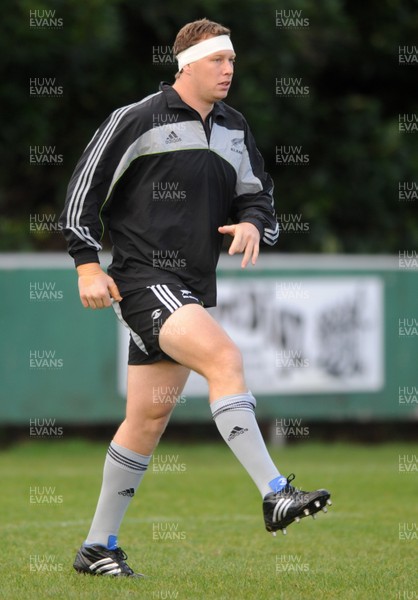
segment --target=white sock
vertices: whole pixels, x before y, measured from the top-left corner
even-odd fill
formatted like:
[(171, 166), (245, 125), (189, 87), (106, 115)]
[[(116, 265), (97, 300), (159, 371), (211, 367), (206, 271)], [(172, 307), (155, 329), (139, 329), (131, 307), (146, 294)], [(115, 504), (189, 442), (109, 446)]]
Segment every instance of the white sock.
[(124, 515), (147, 469), (151, 456), (144, 456), (121, 446), (112, 441), (108, 450), (104, 466), (102, 486), (96, 510), (88, 536), (84, 543), (86, 545), (99, 544), (114, 549), (118, 545), (117, 536)]
[(253, 480), (263, 497), (268, 493), (280, 491), (286, 484), (286, 478), (280, 475), (267, 450), (256, 420), (254, 411), (256, 404), (255, 398), (249, 392), (223, 397), (211, 404), (212, 415), (220, 433), (227, 444)]

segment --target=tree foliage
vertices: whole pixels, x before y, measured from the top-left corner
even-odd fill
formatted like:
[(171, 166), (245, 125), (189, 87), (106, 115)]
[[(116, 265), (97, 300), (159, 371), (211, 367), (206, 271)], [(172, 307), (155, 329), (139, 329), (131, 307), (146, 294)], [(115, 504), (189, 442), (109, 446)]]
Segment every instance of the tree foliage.
[[(416, 250), (418, 245), (417, 199), (403, 202), (399, 197), (399, 184), (418, 185), (418, 131), (399, 132), (399, 114), (418, 115), (416, 78), (418, 63), (399, 64), (399, 47), (416, 48), (418, 62), (418, 14), (415, 1), (373, 0), (366, 2), (334, 0), (287, 0), (285, 9), (277, 0), (139, 0), (64, 0), (3, 2), (4, 28), (0, 41), (3, 69), (1, 92), (2, 136), (0, 203), (0, 250), (65, 249), (63, 240), (52, 232), (32, 232), (29, 227), (30, 215), (60, 215), (69, 177), (82, 150), (100, 124), (111, 111), (155, 91), (161, 80), (172, 81), (175, 69), (171, 63), (155, 62), (173, 43), (176, 32), (185, 23), (204, 16), (230, 26), (237, 57), (235, 80), (227, 102), (245, 114), (275, 182), (277, 210), (284, 223), (281, 241), (275, 249), (285, 251), (396, 253), (400, 250)], [(31, 164), (29, 158), (31, 146), (52, 146), (64, 162), (53, 166)], [(301, 147), (310, 160), (303, 166), (277, 164), (277, 148)], [(52, 78), (63, 91), (62, 95), (31, 95), (29, 81)], [(295, 79), (309, 92), (298, 97), (277, 94), (277, 81)], [(55, 19), (62, 19), (62, 26), (31, 27), (31, 10), (39, 16), (53, 10)], [(306, 24), (298, 27), (276, 22), (278, 10), (288, 18), (300, 16)], [(303, 233), (292, 231), (285, 223), (297, 218), (307, 225)]]

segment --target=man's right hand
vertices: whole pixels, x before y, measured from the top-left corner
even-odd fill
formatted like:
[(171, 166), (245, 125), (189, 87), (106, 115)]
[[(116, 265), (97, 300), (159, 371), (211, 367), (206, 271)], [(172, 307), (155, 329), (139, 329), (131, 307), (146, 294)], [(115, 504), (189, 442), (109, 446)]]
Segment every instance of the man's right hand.
[(78, 282), (80, 298), (82, 303), (85, 308), (100, 309), (110, 307), (112, 298), (117, 302), (122, 301), (118, 288), (113, 279), (104, 272), (98, 263), (89, 263), (78, 266), (77, 270), (79, 277)]

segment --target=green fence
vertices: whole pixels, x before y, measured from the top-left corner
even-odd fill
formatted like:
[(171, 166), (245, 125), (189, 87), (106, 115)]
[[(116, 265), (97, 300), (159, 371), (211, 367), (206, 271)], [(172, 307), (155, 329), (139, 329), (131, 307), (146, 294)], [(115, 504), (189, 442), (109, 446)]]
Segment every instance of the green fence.
[[(220, 306), (216, 314), (242, 342), (255, 378), (250, 387), (258, 400), (257, 413), (260, 419), (298, 418), (336, 420), (350, 419), (409, 420), (418, 417), (418, 313), (417, 309), (418, 287), (417, 271), (408, 267), (397, 257), (266, 255), (255, 268), (240, 270), (238, 257), (222, 256), (219, 269)], [(59, 425), (119, 422), (124, 413), (123, 378), (125, 367), (118, 323), (112, 310), (88, 311), (81, 306), (78, 296), (76, 275), (70, 258), (60, 254), (2, 254), (0, 258), (0, 290), (3, 308), (1, 314), (0, 419), (3, 424), (38, 425), (47, 422)], [(205, 421), (211, 419), (202, 383), (193, 384), (185, 391), (172, 417), (177, 421)], [(332, 297), (340, 289), (344, 301)], [(267, 349), (261, 358), (264, 335)], [(313, 347), (317, 355), (309, 358)]]

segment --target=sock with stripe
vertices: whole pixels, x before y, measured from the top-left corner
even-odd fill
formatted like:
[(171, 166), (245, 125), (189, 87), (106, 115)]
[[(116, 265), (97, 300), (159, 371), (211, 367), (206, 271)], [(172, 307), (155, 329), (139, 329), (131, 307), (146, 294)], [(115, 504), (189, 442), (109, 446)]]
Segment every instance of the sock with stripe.
[(287, 482), (286, 478), (280, 475), (269, 454), (258, 426), (255, 416), (256, 401), (250, 392), (222, 397), (211, 404), (212, 415), (220, 433), (227, 444), (253, 480), (263, 497), (272, 491), (277, 492), (284, 488)]
[(124, 515), (147, 469), (151, 456), (144, 456), (121, 446), (112, 441), (109, 446), (104, 466), (102, 486), (96, 510), (90, 530), (84, 544), (86, 545), (99, 544), (111, 549), (117, 548), (117, 536)]

